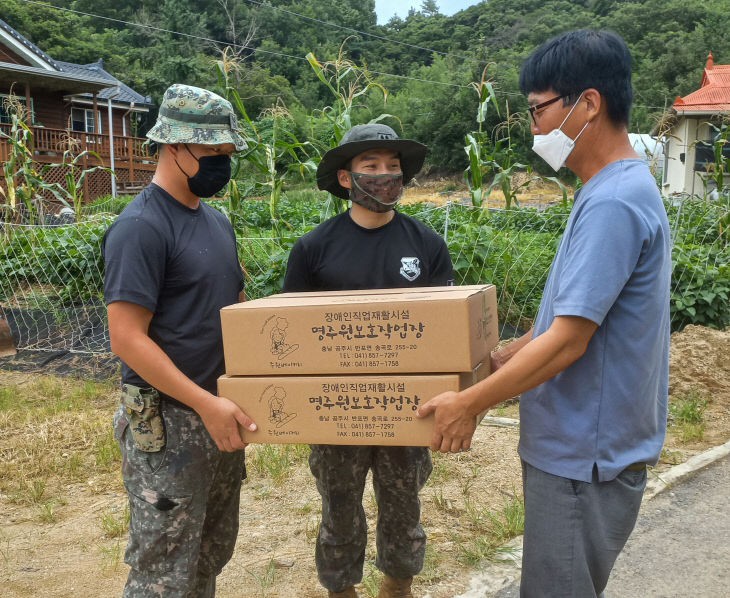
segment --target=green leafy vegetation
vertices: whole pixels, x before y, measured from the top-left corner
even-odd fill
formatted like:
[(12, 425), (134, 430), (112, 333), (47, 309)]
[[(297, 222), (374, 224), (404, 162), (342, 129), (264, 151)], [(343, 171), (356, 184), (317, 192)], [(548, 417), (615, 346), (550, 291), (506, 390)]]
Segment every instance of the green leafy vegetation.
[[(524, 330), (529, 328), (537, 312), (548, 270), (569, 214), (561, 203), (545, 209), (514, 207), (509, 210), (484, 210), (458, 204), (441, 207), (424, 204), (409, 204), (399, 208), (405, 213), (421, 220), (446, 237), (454, 266), (456, 284), (495, 283), (499, 290), (499, 321)], [(112, 215), (100, 214), (79, 224), (47, 228), (19, 228), (0, 248), (0, 299), (7, 301), (22, 288), (26, 307), (51, 311), (71, 300), (99, 300), (103, 287), (103, 264), (100, 253), (101, 237), (112, 220)], [(680, 330), (689, 323), (722, 329), (730, 325), (730, 255), (727, 250), (729, 230), (721, 223), (729, 212), (723, 205), (698, 198), (684, 200), (680, 206), (670, 202), (667, 207), (673, 231), (673, 268), (670, 310), (673, 330)], [(310, 189), (288, 191), (277, 201), (279, 236), (272, 236), (272, 216), (269, 202), (254, 199), (242, 201), (235, 211), (228, 199), (209, 202), (217, 209), (237, 215), (237, 245), (245, 276), (247, 297), (251, 299), (281, 292), (289, 252), (296, 239), (319, 224), (324, 194)], [(43, 292), (34, 293), (34, 286), (42, 285)]]

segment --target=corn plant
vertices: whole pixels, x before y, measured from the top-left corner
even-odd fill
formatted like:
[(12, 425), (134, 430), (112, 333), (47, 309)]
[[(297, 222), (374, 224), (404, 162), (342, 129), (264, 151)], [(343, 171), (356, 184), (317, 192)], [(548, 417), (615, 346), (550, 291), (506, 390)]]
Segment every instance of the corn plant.
[[(505, 209), (510, 210), (513, 205), (518, 206), (517, 193), (535, 180), (548, 180), (557, 184), (561, 190), (563, 205), (567, 207), (567, 188), (555, 177), (543, 177), (533, 174), (530, 166), (515, 161), (515, 153), (512, 141), (512, 130), (527, 126), (522, 115), (510, 113), (508, 101), (506, 104), (506, 118), (494, 130), (492, 136), (482, 129), (491, 104), (500, 117), (495, 91), (491, 83), (486, 80), (486, 67), (482, 74), (481, 81), (471, 83), (479, 97), (476, 118), (478, 129), (464, 136), (466, 144), (464, 148), (469, 162), (464, 172), (465, 179), (474, 207), (480, 207), (493, 189), (498, 188), (502, 191), (505, 201)], [(513, 177), (518, 170), (524, 170), (528, 175), (526, 179), (515, 185)], [(492, 174), (491, 180), (487, 185), (485, 179)]]
[(63, 168), (65, 172), (63, 183), (55, 183), (55, 190), (51, 189), (55, 197), (67, 207), (72, 207), (76, 216), (81, 213), (84, 198), (82, 193), (84, 180), (90, 173), (100, 170), (113, 174), (113, 169), (100, 165), (82, 169), (79, 163), (87, 156), (91, 156), (102, 162), (101, 158), (97, 153), (90, 150), (78, 151), (78, 142), (68, 133), (65, 142), (66, 148), (62, 155), (62, 161), (43, 168)]
[(0, 131), (0, 140), (4, 140), (8, 143), (9, 155), (2, 165), (2, 174), (5, 184), (5, 190), (0, 185), (0, 193), (5, 201), (2, 207), (16, 223), (24, 222), (33, 223), (42, 218), (42, 191), (53, 190), (54, 186), (44, 181), (43, 176), (47, 168), (38, 169), (33, 159), (33, 137), (31, 129), (26, 123), (28, 115), (25, 107), (11, 92), (3, 102), (11, 121), (9, 134)]
[(491, 156), (485, 155), (489, 144), (489, 136), (483, 129), (483, 125), (486, 119), (491, 104), (499, 116), (499, 109), (495, 92), (491, 83), (486, 80), (486, 66), (480, 81), (471, 83), (478, 95), (478, 103), (476, 117), (478, 129), (469, 133), (465, 137), (465, 145), (464, 149), (468, 158), (468, 165), (464, 172), (465, 181), (470, 193), (472, 204), (476, 207), (481, 207), (486, 196), (483, 186), (484, 175), (491, 171)]
[[(27, 122), (29, 116), (25, 107), (11, 94), (3, 101), (11, 120), (10, 134), (6, 134), (0, 131), (0, 139), (5, 138), (9, 145), (10, 150), (8, 159), (2, 164), (2, 174), (7, 191), (0, 187), (0, 194), (5, 198), (5, 209), (9, 211), (16, 222), (43, 223), (43, 192), (47, 192), (65, 206), (73, 208), (76, 214), (80, 214), (83, 201), (82, 189), (84, 178), (90, 173), (100, 169), (112, 173), (111, 169), (101, 165), (83, 169), (78, 163), (87, 155), (91, 155), (101, 161), (100, 155), (90, 151), (75, 153), (72, 138), (68, 136), (68, 147), (63, 153), (61, 163), (48, 164), (38, 167), (33, 158), (33, 133)], [(64, 184), (47, 182), (46, 175), (52, 168), (65, 168)], [(24, 209), (22, 214), (20, 206)]]
[[(325, 119), (332, 128), (328, 141), (329, 148), (337, 146), (346, 132), (353, 126), (353, 112), (362, 98), (372, 90), (379, 90), (383, 95), (384, 101), (387, 101), (387, 90), (380, 84), (374, 81), (365, 66), (359, 66), (345, 56), (344, 47), (347, 39), (343, 43), (335, 60), (320, 63), (312, 52), (307, 54), (306, 58), (319, 80), (325, 85), (334, 98), (333, 104), (315, 112), (314, 117), (320, 116)], [(321, 216), (322, 220), (334, 214), (347, 210), (347, 201), (330, 194), (324, 205)], [(391, 114), (382, 113), (368, 122), (376, 123), (389, 118), (399, 119)]]
[[(243, 102), (234, 84), (234, 74), (240, 66), (240, 58), (226, 47), (220, 60), (216, 61), (216, 68), (219, 86), (242, 118), (244, 122), (239, 131), (249, 147), (240, 155), (235, 158), (232, 168), (233, 175), (227, 189), (232, 214), (240, 213), (241, 201), (248, 194), (257, 190), (265, 190), (268, 194), (273, 237), (281, 237), (283, 222), (279, 220), (278, 207), (282, 194), (284, 181), (287, 171), (298, 170), (301, 175), (316, 171), (316, 150), (310, 142), (300, 142), (288, 128), (292, 121), (289, 113), (284, 105), (279, 103), (265, 112), (264, 116), (270, 118), (273, 124), (270, 137), (265, 138), (248, 115)], [(243, 183), (234, 176), (239, 174), (242, 163), (248, 163), (253, 169), (257, 176), (256, 180)], [(237, 224), (232, 217), (232, 223), (235, 229)]]

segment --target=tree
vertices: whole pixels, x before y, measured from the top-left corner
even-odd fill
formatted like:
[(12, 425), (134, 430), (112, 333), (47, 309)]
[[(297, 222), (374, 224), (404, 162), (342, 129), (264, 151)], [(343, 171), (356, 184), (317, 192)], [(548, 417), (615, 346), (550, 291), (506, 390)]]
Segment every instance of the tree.
[(439, 14), (439, 7), (435, 0), (422, 0), (420, 12), (427, 16), (431, 16)]

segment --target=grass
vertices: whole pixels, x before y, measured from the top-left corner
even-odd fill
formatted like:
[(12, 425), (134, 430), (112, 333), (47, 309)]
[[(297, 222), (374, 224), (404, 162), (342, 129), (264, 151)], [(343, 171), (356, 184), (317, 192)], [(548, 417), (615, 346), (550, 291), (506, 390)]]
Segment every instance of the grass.
[(267, 590), (274, 585), (276, 576), (276, 571), (274, 559), (272, 557), (261, 571), (246, 569), (246, 572), (256, 581), (260, 595), (263, 598), (267, 595)]
[(126, 535), (129, 525), (129, 512), (128, 505), (122, 510), (118, 508), (109, 508), (101, 513), (99, 523), (105, 537), (110, 538), (120, 538)]
[(366, 561), (364, 575), (361, 583), (366, 595), (371, 598), (375, 598), (378, 593), (380, 584), (383, 578), (383, 574), (375, 567), (374, 558), (371, 558)]
[(281, 485), (288, 477), (292, 467), (307, 460), (309, 453), (309, 446), (302, 444), (286, 444), (282, 445), (260, 444), (252, 447), (247, 454), (247, 467), (260, 476), (271, 478), (276, 486)]
[(115, 542), (109, 545), (100, 545), (99, 550), (101, 557), (101, 567), (103, 572), (107, 573), (116, 572), (119, 568), (122, 561), (124, 550), (124, 544), (121, 538), (117, 538)]
[(7, 535), (0, 529), (0, 559), (4, 569), (10, 565), (11, 543), (11, 538)]
[(54, 522), (58, 516), (57, 507), (63, 505), (62, 491), (70, 479), (77, 481), (93, 476), (105, 486), (117, 483), (111, 474), (119, 471), (119, 452), (110, 430), (110, 417), (116, 403), (117, 383), (57, 378), (50, 375), (23, 379), (17, 383), (0, 385), (0, 429), (5, 431), (0, 438), (3, 458), (0, 462), (0, 493), (8, 495), (10, 501), (20, 504), (34, 504), (39, 506), (41, 520)]
[(470, 524), (472, 533), (463, 533), (451, 532), (451, 537), (459, 552), (458, 559), (466, 565), (473, 566), (485, 560), (494, 559), (500, 551), (503, 544), (510, 539), (522, 534), (524, 523), (524, 504), (522, 499), (513, 498), (506, 501), (502, 509), (496, 513), (467, 499), (465, 503), (465, 512), (466, 520)]
[(697, 440), (702, 440), (706, 424), (704, 420), (704, 415), (707, 405), (707, 399), (700, 393), (693, 389), (670, 400), (668, 408), (670, 428), (677, 432), (683, 442), (689, 442)]
[(431, 453), (432, 463), (432, 471), (427, 483), (427, 485), (435, 486), (443, 482), (448, 477), (449, 473), (448, 462), (442, 453), (433, 452)]
[(57, 518), (55, 508), (57, 503), (55, 499), (51, 499), (41, 504), (38, 508), (40, 521), (44, 523), (57, 523)]
[(677, 465), (680, 461), (683, 455), (678, 451), (674, 451), (666, 448), (662, 448), (660, 456), (660, 460), (664, 462), (673, 465)]

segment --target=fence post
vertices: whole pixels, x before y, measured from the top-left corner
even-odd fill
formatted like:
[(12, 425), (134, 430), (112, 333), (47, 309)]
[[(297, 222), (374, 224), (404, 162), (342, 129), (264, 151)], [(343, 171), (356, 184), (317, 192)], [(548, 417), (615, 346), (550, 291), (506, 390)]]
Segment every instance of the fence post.
[(449, 242), (448, 241), (448, 232), (449, 224), (450, 210), (451, 200), (449, 199), (446, 203), (446, 213), (444, 229), (443, 238), (445, 243)]
[[(88, 170), (88, 153), (87, 155), (88, 147), (88, 139), (86, 135), (82, 135), (83, 142), (82, 147), (83, 156), (82, 159), (82, 166), (84, 170)], [(89, 193), (88, 176), (84, 176), (82, 185), (83, 201), (88, 203), (90, 200)]]
[(129, 162), (129, 182), (132, 183), (134, 182), (134, 161), (136, 153), (136, 142), (131, 139), (132, 138), (127, 138), (126, 145), (127, 143), (127, 150)]

